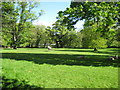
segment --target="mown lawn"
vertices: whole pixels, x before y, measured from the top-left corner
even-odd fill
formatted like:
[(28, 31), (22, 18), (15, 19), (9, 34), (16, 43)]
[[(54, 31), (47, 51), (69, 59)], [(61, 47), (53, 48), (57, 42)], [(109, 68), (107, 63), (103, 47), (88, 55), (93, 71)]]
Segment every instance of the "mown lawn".
[[(118, 60), (111, 60), (110, 61), (109, 56), (113, 56), (117, 54), (119, 50), (116, 48), (101, 49), (100, 48), (98, 52), (93, 52), (93, 49), (79, 49), (59, 48), (54, 48), (53, 50), (49, 51), (47, 49), (43, 48), (18, 48), (17, 50), (9, 49), (3, 49), (2, 52), (2, 71), (3, 83), (3, 87), (8, 87), (8, 88), (12, 87), (16, 88), (20, 87), (29, 88), (35, 87), (33, 88), (118, 88), (118, 68), (120, 65), (120, 61)], [(85, 58), (79, 58), (80, 55), (85, 56)]]

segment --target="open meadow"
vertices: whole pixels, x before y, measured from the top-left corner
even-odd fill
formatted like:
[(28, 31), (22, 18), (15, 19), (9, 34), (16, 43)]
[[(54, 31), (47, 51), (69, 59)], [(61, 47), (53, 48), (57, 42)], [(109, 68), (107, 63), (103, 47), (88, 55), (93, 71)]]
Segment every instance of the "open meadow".
[[(52, 50), (48, 50), (45, 48), (18, 48), (17, 50), (11, 49), (7, 48), (9, 49), (3, 49), (2, 52), (2, 70), (3, 84), (3, 88), (7, 87), (8, 88), (22, 88), (20, 87), (27, 88), (118, 88), (118, 68), (120, 65), (120, 60), (112, 60), (108, 57), (118, 54), (119, 49), (115, 48), (99, 49), (99, 51), (94, 53), (93, 49), (82, 49), (62, 48), (53, 48)], [(83, 56), (84, 58), (80, 57)]]
[(0, 39), (1, 39), (0, 44), (1, 53), (0, 56), (0, 87), (9, 89), (13, 89), (18, 90), (20, 87), (23, 90), (29, 90), (32, 88), (37, 88), (41, 89), (48, 88), (53, 88), (57, 89), (58, 88), (118, 88), (118, 79), (119, 73), (118, 75), (120, 64), (120, 4), (119, 0), (107, 2), (107, 0), (104, 0), (104, 2), (101, 2), (85, 0), (79, 2), (78, 0), (60, 0), (60, 2), (52, 2), (49, 0), (45, 3), (43, 0), (35, 1), (26, 1), (22, 2), (18, 0), (15, 2), (12, 0), (9, 2), (0, 2), (1, 8), (0, 7), (1, 13), (1, 20), (2, 28)]

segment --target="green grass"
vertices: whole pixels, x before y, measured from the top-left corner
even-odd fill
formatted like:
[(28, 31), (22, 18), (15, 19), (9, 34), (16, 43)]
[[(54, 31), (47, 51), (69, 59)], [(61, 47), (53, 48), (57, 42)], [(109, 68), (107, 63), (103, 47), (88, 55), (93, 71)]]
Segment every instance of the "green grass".
[[(3, 80), (3, 86), (6, 87), (24, 87), (29, 88), (27, 87), (54, 88), (118, 88), (118, 68), (120, 65), (118, 60), (113, 61), (108, 59), (110, 57), (108, 56), (113, 56), (117, 54), (119, 50), (115, 48), (103, 49), (99, 49), (99, 51), (97, 52), (93, 52), (93, 49), (78, 49), (60, 48), (49, 51), (47, 49), (41, 48), (18, 48), (17, 50), (9, 49), (3, 49), (2, 52), (2, 74), (4, 79)], [(87, 56), (83, 59), (77, 57), (82, 55), (83, 55)]]

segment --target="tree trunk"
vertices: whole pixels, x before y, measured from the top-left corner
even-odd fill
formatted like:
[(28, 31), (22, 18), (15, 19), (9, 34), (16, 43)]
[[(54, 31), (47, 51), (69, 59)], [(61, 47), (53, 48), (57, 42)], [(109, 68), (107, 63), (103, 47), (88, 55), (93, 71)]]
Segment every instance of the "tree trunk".
[(17, 41), (15, 36), (15, 32), (14, 31), (13, 35), (12, 39), (13, 37), (13, 42), (12, 40), (13, 44), (13, 49), (17, 49)]
[(56, 48), (59, 48), (59, 44), (57, 40), (56, 43)]
[(17, 49), (17, 46), (15, 45), (14, 44), (13, 49)]
[(17, 49), (17, 42), (16, 41), (12, 41), (14, 42), (13, 45), (13, 49)]
[(37, 49), (39, 46), (40, 40), (40, 36), (36, 41), (35, 46)]
[(60, 41), (60, 48), (63, 48), (64, 46), (62, 41)]
[(46, 42), (44, 42), (44, 49), (46, 46)]
[(94, 48), (94, 51), (98, 51), (97, 48)]

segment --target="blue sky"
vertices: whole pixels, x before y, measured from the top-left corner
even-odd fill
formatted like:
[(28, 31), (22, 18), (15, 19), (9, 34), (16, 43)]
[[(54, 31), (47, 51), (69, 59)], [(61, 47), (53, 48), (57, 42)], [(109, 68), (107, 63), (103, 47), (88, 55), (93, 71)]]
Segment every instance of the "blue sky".
[[(69, 1), (65, 2), (42, 2), (41, 0), (40, 5), (37, 9), (35, 9), (36, 12), (40, 10), (44, 10), (44, 14), (43, 15), (39, 17), (39, 19), (33, 22), (33, 24), (38, 25), (42, 24), (47, 26), (51, 26), (57, 19), (55, 18), (59, 15), (57, 13), (60, 11), (64, 11), (67, 7), (71, 7), (70, 6), (71, 1), (67, 2)], [(82, 26), (84, 22), (82, 21), (78, 22), (75, 26), (75, 27), (80, 28), (82, 28)]]

